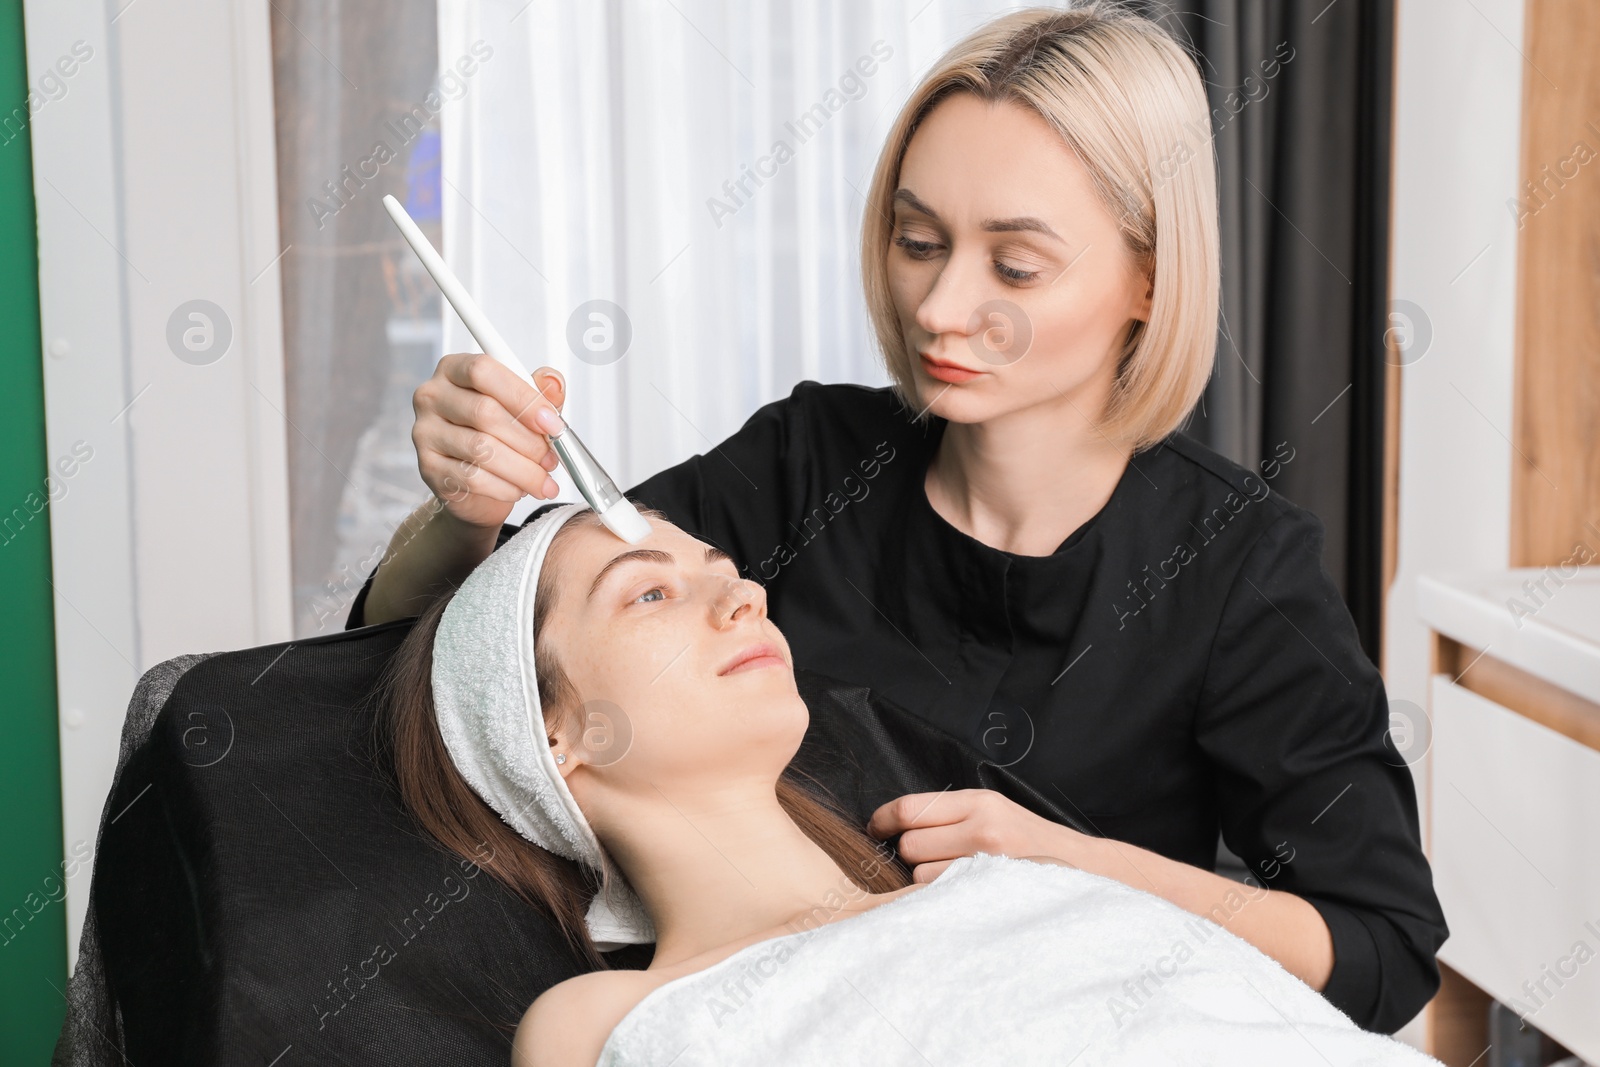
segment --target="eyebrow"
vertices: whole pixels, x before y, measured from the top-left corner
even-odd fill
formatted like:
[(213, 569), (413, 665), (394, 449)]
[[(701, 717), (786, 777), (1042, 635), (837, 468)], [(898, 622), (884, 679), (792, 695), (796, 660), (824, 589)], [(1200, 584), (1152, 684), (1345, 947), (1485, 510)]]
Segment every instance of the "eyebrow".
[[(983, 231), (995, 233), (1025, 231), (1036, 232), (1055, 239), (1065, 241), (1050, 226), (1041, 219), (1031, 216), (1021, 216), (1009, 218), (984, 220), (979, 226)], [(908, 189), (900, 188), (894, 194), (892, 201), (905, 204), (914, 210), (926, 215), (937, 221), (942, 221), (936, 212)]]
[[(616, 555), (602, 567), (593, 581), (586, 599), (592, 599), (606, 577), (616, 568), (625, 564), (635, 562), (647, 562), (671, 565), (676, 561), (672, 555), (664, 551), (653, 549), (636, 549)], [(725, 560), (730, 562), (734, 562), (731, 556), (720, 547), (707, 545), (703, 560), (708, 564)]]

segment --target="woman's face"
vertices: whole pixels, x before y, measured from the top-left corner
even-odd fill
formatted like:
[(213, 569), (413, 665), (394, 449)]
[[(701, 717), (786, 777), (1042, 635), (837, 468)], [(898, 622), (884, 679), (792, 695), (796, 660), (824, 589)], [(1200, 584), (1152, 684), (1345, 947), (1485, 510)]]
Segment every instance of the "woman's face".
[[(1126, 249), (1115, 218), (1102, 206), (1078, 157), (1037, 113), (1015, 102), (989, 103), (962, 91), (944, 99), (924, 119), (906, 148), (896, 194), (888, 275), (921, 406), (955, 422), (978, 422), (1044, 403), (1099, 421), (1116, 372), (1116, 359), (1133, 318), (1149, 319), (1149, 282)], [(969, 373), (950, 373), (931, 366), (929, 361), (954, 365)]]
[(757, 775), (773, 783), (795, 753), (808, 723), (808, 712), (797, 691), (788, 644), (768, 615), (764, 587), (738, 576), (736, 565), (723, 553), (666, 522), (651, 519), (652, 534), (631, 546), (601, 527), (586, 525), (568, 532), (545, 565), (555, 567), (557, 596), (543, 634), (579, 696), (576, 728), (550, 718), (569, 786), (598, 830), (597, 787), (660, 799), (654, 790), (700, 783), (713, 787), (741, 775)]

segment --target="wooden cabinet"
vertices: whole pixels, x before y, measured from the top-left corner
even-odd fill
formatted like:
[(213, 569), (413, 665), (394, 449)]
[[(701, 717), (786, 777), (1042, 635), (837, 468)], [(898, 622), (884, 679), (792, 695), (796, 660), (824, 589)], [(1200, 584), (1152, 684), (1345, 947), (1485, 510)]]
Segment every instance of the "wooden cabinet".
[(1539, 571), (1422, 580), (1418, 590), (1423, 616), (1434, 629), (1433, 673), (1429, 695), (1430, 746), (1426, 756), (1427, 850), (1451, 935), (1439, 954), (1446, 981), (1427, 1011), (1428, 1051), (1448, 1064), (1469, 1067), (1486, 1050), (1485, 1015), (1490, 997), (1513, 1008), (1525, 1021), (1589, 1062), (1600, 1063), (1600, 698), (1600, 568), (1584, 568), (1545, 605), (1567, 598), (1562, 611), (1521, 615), (1501, 595)]

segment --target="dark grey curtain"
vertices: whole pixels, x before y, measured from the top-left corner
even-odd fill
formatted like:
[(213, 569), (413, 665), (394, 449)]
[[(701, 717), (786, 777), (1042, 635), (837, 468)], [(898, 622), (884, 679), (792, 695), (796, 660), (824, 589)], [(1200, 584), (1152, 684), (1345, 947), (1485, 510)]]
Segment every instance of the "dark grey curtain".
[(1187, 432), (1246, 467), (1292, 448), (1294, 457), (1271, 483), (1276, 490), (1319, 515), (1326, 528), (1324, 565), (1342, 590), (1369, 656), (1378, 660), (1381, 615), (1384, 397), (1393, 0), (1141, 0), (1138, 7), (1164, 25), (1195, 54), (1207, 83), (1219, 173), (1222, 291), (1216, 371)]

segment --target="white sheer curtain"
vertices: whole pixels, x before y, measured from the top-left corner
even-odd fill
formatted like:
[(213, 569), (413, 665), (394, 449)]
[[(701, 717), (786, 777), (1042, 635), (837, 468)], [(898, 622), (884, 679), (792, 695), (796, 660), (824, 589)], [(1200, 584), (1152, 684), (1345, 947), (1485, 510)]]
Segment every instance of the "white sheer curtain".
[[(917, 77), (968, 29), (1017, 4), (980, 0), (819, 0), (801, 3), (676, 0), (439, 0), (440, 65), (462, 71), (463, 96), (442, 114), (444, 253), (530, 369), (544, 363), (561, 369), (569, 384), (568, 417), (623, 489), (722, 440), (763, 403), (787, 394), (797, 381), (887, 383), (870, 340), (859, 278), (858, 244), (865, 189), (890, 124)], [(594, 299), (621, 307), (633, 336), (623, 357), (607, 361), (607, 319), (580, 316), (597, 351), (567, 342), (573, 312)], [(445, 351), (477, 350), (459, 320), (447, 315)]]

